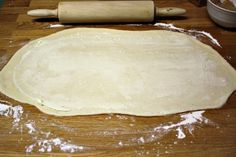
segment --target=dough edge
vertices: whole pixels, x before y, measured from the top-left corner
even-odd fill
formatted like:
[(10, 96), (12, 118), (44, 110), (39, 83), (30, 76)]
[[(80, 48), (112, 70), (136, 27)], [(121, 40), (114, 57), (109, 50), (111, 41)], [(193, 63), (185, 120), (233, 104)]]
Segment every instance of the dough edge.
[[(161, 116), (170, 114), (181, 113), (179, 112), (161, 112), (153, 114), (140, 112), (141, 113), (131, 111), (121, 112), (123, 113), (112, 112), (106, 113), (108, 112), (97, 112), (97, 111), (89, 113), (83, 114), (80, 111), (76, 110), (72, 111), (72, 110), (68, 111), (58, 110), (48, 107), (40, 103), (36, 103), (35, 100), (33, 100), (23, 101), (24, 97), (24, 95), (20, 95), (21, 99), (14, 97), (16, 96), (11, 96), (11, 94), (8, 95), (8, 91), (4, 91), (0, 83), (0, 92), (5, 95), (20, 102), (35, 106), (41, 111), (45, 113), (50, 115), (61, 116), (66, 116), (87, 115), (109, 114), (122, 114), (140, 116)], [(222, 62), (227, 69), (232, 75), (234, 80), (234, 85), (230, 91), (224, 95), (225, 98), (219, 104), (209, 105), (202, 105), (201, 107), (197, 106), (190, 106), (190, 108), (183, 109), (182, 112), (197, 110), (209, 109), (218, 108), (222, 107), (226, 102), (228, 98), (233, 92), (236, 88), (236, 73), (233, 67), (216, 51), (211, 47), (199, 41), (188, 35), (182, 33), (163, 30), (141, 30), (142, 31), (156, 31), (172, 33), (177, 33), (180, 35), (188, 36), (188, 38), (203, 48), (208, 49), (208, 51), (212, 53), (212, 55), (216, 55), (220, 62)], [(112, 31), (116, 32), (125, 31), (129, 32), (131, 31), (135, 32), (139, 32), (140, 30), (122, 30), (106, 28), (73, 28), (71, 29), (63, 30), (44, 37), (42, 37), (32, 41), (25, 45), (17, 51), (3, 68), (0, 72), (0, 80), (1, 78), (1, 74), (6, 70), (10, 68), (8, 67), (14, 66), (14, 61), (18, 59), (17, 58), (22, 56), (22, 54), (24, 54), (25, 49), (27, 49), (31, 46), (33, 46), (42, 40), (49, 39), (57, 38), (66, 35), (72, 34), (77, 30), (86, 32), (87, 30), (91, 31), (107, 31), (112, 32)]]

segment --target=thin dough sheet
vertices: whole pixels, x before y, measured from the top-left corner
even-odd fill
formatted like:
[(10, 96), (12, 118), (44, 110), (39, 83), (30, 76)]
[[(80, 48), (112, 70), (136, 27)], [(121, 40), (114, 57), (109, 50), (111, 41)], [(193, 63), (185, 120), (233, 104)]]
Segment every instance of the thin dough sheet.
[(126, 31), (109, 29), (89, 28), (77, 28), (66, 30), (32, 41), (17, 51), (5, 67), (0, 71), (0, 91), (9, 97), (24, 103), (34, 105), (47, 114), (62, 116), (99, 114), (106, 113), (118, 113), (142, 116), (154, 116), (170, 114), (192, 110), (215, 108), (221, 107), (227, 100), (230, 95), (236, 88), (236, 72), (215, 50), (190, 36), (180, 33), (160, 30), (138, 31)]

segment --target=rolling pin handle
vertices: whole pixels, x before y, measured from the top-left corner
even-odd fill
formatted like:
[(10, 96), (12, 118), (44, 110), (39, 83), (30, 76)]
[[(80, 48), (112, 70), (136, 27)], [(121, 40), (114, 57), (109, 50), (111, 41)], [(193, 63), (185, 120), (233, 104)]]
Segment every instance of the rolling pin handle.
[(181, 8), (171, 7), (166, 7), (164, 8), (156, 8), (156, 14), (157, 18), (159, 16), (163, 17), (164, 16), (178, 16), (182, 15), (186, 13), (186, 10)]
[(36, 10), (31, 10), (27, 12), (27, 15), (32, 16), (41, 17), (56, 16), (57, 18), (58, 13), (57, 9), (53, 10), (47, 9), (34, 9)]

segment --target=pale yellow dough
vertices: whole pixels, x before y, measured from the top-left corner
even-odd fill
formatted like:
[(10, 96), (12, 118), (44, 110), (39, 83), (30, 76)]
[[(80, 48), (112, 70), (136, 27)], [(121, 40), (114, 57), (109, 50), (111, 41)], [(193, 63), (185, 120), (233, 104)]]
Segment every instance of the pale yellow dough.
[(85, 115), (105, 113), (119, 113), (143, 116), (153, 116), (170, 114), (192, 110), (215, 108), (221, 107), (230, 95), (236, 88), (236, 72), (215, 50), (190, 36), (180, 33), (159, 30), (145, 31), (125, 31), (108, 29), (88, 28), (76, 28), (62, 31), (43, 38), (32, 41), (19, 50), (2, 70), (0, 73), (0, 91), (4, 94), (18, 101), (34, 105), (47, 114), (63, 116), (76, 115)]

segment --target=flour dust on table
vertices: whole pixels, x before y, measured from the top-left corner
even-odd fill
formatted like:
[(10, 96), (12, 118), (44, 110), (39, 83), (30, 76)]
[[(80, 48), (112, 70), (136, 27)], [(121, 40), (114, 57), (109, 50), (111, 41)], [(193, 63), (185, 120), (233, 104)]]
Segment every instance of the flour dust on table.
[[(106, 115), (103, 122), (108, 123), (115, 120), (120, 123), (122, 122), (129, 123), (129, 127), (121, 131), (118, 124), (105, 129), (94, 126), (95, 130), (87, 130), (85, 135), (82, 128), (80, 128), (82, 124), (78, 122), (76, 126), (71, 127), (64, 123), (60, 123), (57, 119), (48, 119), (46, 115), (40, 115), (40, 118), (33, 118), (32, 114), (19, 105), (17, 106), (12, 106), (4, 103), (0, 103), (0, 114), (1, 118), (6, 118), (5, 122), (11, 121), (12, 130), (1, 130), (3, 135), (6, 133), (16, 137), (19, 145), (24, 145), (24, 149), (25, 153), (33, 153), (37, 152), (44, 153), (56, 152), (69, 153), (76, 153), (80, 152), (82, 153), (91, 152), (102, 149), (113, 150), (121, 148), (138, 146), (135, 152), (138, 155), (150, 153), (160, 154), (159, 146), (165, 146), (165, 153), (171, 152), (172, 149), (179, 144), (183, 143), (185, 139), (193, 137), (203, 126), (212, 127), (217, 127), (218, 125), (203, 115), (206, 111), (198, 111), (180, 114), (176, 115), (173, 121), (168, 121), (159, 123), (155, 123), (147, 128), (137, 128), (136, 117), (124, 115)], [(96, 138), (100, 137), (100, 140), (112, 139), (107, 145), (96, 143), (87, 145), (86, 142), (67, 137), (63, 137), (63, 134), (70, 134), (71, 137), (77, 137), (88, 138), (88, 140), (93, 140)], [(148, 151), (141, 148), (144, 144), (152, 143), (155, 142), (159, 145), (155, 146), (152, 151)], [(162, 143), (162, 139), (169, 138), (169, 134), (176, 134), (169, 145)], [(128, 139), (123, 139), (122, 137), (127, 130), (134, 128)]]
[(210, 33), (203, 31), (192, 29), (185, 29), (177, 27), (170, 23), (169, 24), (165, 23), (155, 23), (154, 26), (157, 26), (164, 29), (168, 29), (173, 31), (177, 31), (183, 33), (185, 33), (194, 37), (196, 37), (203, 36), (208, 38), (213, 44), (222, 48), (218, 40), (213, 37)]

